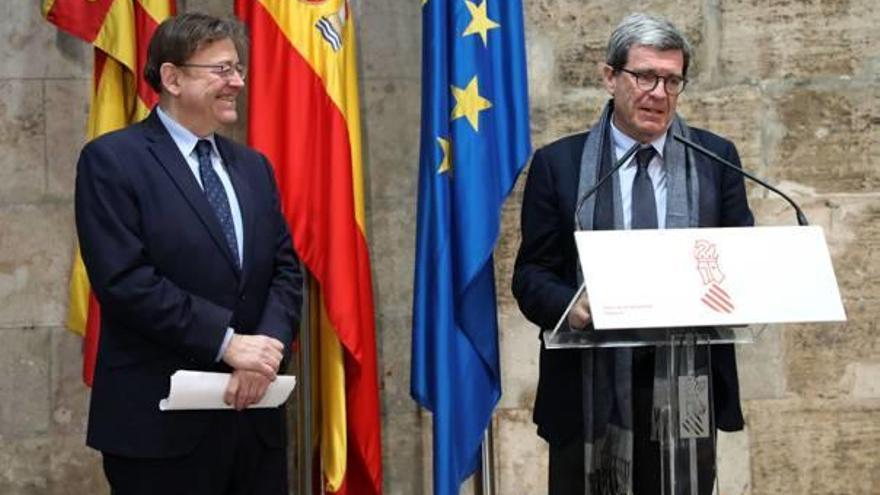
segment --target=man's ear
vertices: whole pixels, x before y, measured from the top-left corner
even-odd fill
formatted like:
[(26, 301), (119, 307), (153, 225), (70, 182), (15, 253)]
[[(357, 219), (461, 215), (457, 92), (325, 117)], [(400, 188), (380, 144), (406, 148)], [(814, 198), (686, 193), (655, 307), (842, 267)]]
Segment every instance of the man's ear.
[(610, 65), (601, 62), (601, 72), (603, 80), (604, 85), (609, 94), (614, 95), (614, 91), (616, 84), (616, 74), (614, 70)]
[(180, 87), (181, 86), (180, 81), (181, 72), (179, 68), (170, 63), (166, 62), (160, 66), (160, 72), (161, 84), (165, 91), (174, 96), (178, 96), (181, 90)]

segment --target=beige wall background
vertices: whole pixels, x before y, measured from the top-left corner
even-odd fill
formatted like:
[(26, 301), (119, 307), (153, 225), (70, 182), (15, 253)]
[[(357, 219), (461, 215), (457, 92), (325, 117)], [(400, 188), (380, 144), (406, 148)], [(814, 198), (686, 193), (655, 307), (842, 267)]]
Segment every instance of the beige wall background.
[[(737, 143), (745, 166), (796, 196), (812, 222), (826, 230), (849, 321), (840, 325), (791, 325), (767, 327), (758, 343), (738, 350), (747, 429), (721, 438), (721, 490), (725, 495), (766, 494), (880, 494), (880, 163), (880, 37), (877, 32), (880, 16), (873, 0), (655, 0), (651, 1), (525, 0), (534, 147), (590, 126), (606, 98), (596, 71), (610, 30), (628, 12), (640, 10), (665, 14), (686, 31), (698, 50), (691, 82), (679, 106), (690, 123), (727, 135)], [(63, 329), (68, 275), (74, 240), (72, 197), (76, 157), (83, 142), (91, 72), (91, 50), (85, 44), (59, 33), (39, 17), (38, 0), (0, 2), (0, 343), (0, 494), (107, 494), (98, 455), (83, 446), (88, 392), (80, 383), (80, 339)], [(408, 395), (411, 290), (414, 252), (420, 75), (420, 2), (416, 0), (353, 0), (358, 20), (370, 235), (376, 293), (386, 494), (430, 494), (430, 416), (420, 412)], [(509, 288), (518, 234), (522, 180), (503, 210), (503, 234), (496, 253), (504, 394), (494, 419), (498, 494), (544, 494), (546, 483), (546, 447), (537, 437), (530, 418), (537, 373), (537, 330), (520, 316)], [(759, 225), (792, 224), (795, 218), (784, 203), (752, 187), (750, 196)], [(180, 9), (231, 14), (232, 0), (180, 0)]]

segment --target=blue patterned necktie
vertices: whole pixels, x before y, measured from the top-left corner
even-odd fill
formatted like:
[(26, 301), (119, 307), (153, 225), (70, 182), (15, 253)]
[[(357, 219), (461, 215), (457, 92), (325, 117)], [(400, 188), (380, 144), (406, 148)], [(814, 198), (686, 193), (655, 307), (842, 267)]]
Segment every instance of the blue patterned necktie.
[(216, 215), (227, 243), (233, 255), (236, 267), (240, 267), (239, 256), (234, 224), (226, 192), (218, 175), (213, 168), (211, 158), (212, 145), (210, 141), (202, 139), (197, 142), (196, 151), (199, 164), (199, 171), (205, 195)]
[(640, 149), (636, 154), (637, 172), (633, 181), (631, 204), (631, 229), (658, 229), (658, 223), (656, 205), (653, 184), (647, 169), (649, 164), (656, 152), (652, 145)]

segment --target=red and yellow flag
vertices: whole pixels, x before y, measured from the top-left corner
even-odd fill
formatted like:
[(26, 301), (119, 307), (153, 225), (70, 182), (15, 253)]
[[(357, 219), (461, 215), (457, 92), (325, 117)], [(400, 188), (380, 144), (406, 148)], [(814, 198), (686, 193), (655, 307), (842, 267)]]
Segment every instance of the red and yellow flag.
[[(91, 140), (107, 132), (119, 129), (144, 118), (158, 101), (158, 96), (143, 79), (143, 72), (149, 40), (160, 22), (175, 12), (175, 0), (44, 0), (42, 13), (49, 22), (94, 46), (94, 63), (93, 84), (86, 139)], [(97, 301), (92, 293), (79, 250), (76, 250), (71, 275), (67, 325), (70, 330), (84, 336), (83, 380), (88, 385), (92, 384), (100, 325), (100, 313)]]
[(274, 165), (284, 209), (298, 254), (319, 284), (320, 306), (311, 312), (318, 328), (321, 452), (325, 488), (330, 492), (362, 495), (379, 494), (382, 490), (379, 402), (372, 283), (366, 239), (354, 20), (346, 0), (236, 0), (236, 12), (249, 26), (251, 37), (248, 134), (250, 144), (267, 155)]

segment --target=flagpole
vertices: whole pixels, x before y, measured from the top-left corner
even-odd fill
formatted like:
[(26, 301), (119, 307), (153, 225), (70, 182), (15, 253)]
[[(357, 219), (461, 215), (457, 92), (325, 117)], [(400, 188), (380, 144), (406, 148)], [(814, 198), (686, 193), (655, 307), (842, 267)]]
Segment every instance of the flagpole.
[(481, 461), (474, 479), (475, 489), (475, 495), (495, 495), (494, 464), (494, 433), (493, 422), (490, 420), (489, 424), (483, 436), (483, 441), (481, 447)]
[(310, 300), (308, 288), (311, 280), (308, 270), (303, 270), (303, 294), (302, 315), (300, 323), (299, 342), (299, 350), (296, 369), (299, 393), (297, 404), (296, 426), (297, 452), (298, 488), (296, 494), (312, 494), (312, 463), (313, 459), (312, 444), (312, 414), (311, 349)]

